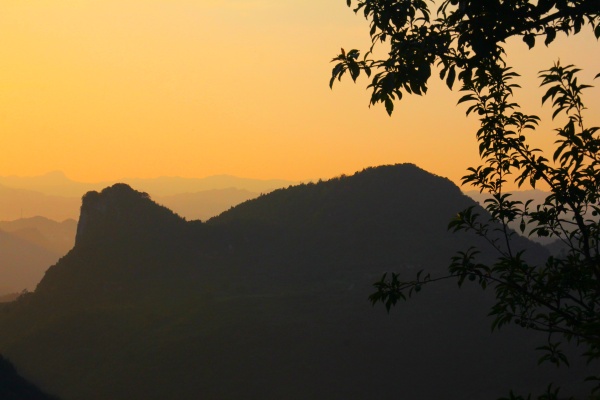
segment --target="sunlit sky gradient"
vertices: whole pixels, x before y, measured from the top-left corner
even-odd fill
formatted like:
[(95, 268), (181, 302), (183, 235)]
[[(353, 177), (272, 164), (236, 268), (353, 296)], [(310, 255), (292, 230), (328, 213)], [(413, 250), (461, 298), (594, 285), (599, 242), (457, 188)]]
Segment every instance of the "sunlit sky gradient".
[[(3, 0), (0, 9), (0, 175), (33, 176), (60, 169), (73, 179), (88, 182), (132, 177), (147, 178), (161, 176), (203, 177), (222, 173), (251, 178), (304, 180), (348, 174), (365, 167), (410, 161), (425, 169), (458, 182), (467, 167), (478, 162), (474, 133), (478, 122), (464, 117), (465, 106), (455, 106), (460, 93), (450, 91), (435, 78), (426, 97), (407, 97), (399, 103), (393, 117), (388, 117), (382, 106), (368, 108), (367, 80), (352, 84), (349, 79), (329, 90), (330, 60), (339, 53), (340, 47), (366, 49), (369, 43), (367, 22), (348, 8), (343, 0)], [(535, 72), (549, 67), (557, 59), (583, 67), (588, 82), (600, 69), (600, 46), (587, 27), (584, 34), (564, 40), (562, 36), (547, 50), (542, 45), (530, 52), (520, 40), (509, 44), (510, 61), (523, 76), (520, 81), (524, 89), (517, 100), (542, 117), (550, 115), (550, 109), (539, 110), (541, 90)], [(600, 125), (600, 87), (588, 91), (588, 124)], [(542, 146), (552, 142), (553, 124), (544, 124), (534, 140)]]

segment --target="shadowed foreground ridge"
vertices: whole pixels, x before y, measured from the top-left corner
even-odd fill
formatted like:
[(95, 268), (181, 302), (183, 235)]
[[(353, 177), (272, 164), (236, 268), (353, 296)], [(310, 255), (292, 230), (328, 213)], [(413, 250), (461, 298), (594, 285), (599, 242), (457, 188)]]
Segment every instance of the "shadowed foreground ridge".
[[(396, 398), (401, 391), (404, 400), (431, 398), (486, 400), (506, 395), (508, 389), (541, 391), (552, 380), (577, 388), (584, 373), (578, 364), (566, 371), (537, 366), (539, 334), (509, 327), (492, 336), (486, 316), (493, 294), (466, 287), (459, 291), (453, 281), (427, 287), (410, 303), (387, 315), (382, 307), (371, 308), (367, 298), (375, 281), (386, 271), (395, 271), (412, 276), (421, 268), (442, 275), (455, 251), (482, 244), (477, 237), (447, 233), (446, 226), (452, 215), (474, 203), (450, 182), (408, 164), (367, 169), (354, 175), (281, 189), (244, 203), (204, 223), (188, 222), (126, 185), (116, 185), (84, 196), (75, 248), (48, 270), (35, 292), (0, 309), (0, 350), (16, 364), (22, 374), (64, 399), (199, 398), (240, 399), (341, 399)], [(533, 258), (546, 256), (544, 249), (523, 239), (520, 244)]]
[(4, 400), (58, 400), (57, 398), (45, 394), (41, 391), (37, 387), (20, 376), (18, 374), (13, 365), (7, 360), (0, 355), (0, 398)]

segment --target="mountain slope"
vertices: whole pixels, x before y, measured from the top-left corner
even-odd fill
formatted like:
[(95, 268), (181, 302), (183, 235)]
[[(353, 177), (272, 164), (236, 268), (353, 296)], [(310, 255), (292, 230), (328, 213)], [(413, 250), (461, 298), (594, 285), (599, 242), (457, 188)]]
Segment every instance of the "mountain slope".
[(48, 396), (40, 391), (36, 386), (22, 378), (17, 372), (12, 364), (7, 360), (0, 356), (0, 398), (4, 400), (58, 400), (54, 397)]
[[(352, 176), (279, 190), (244, 203), (204, 223), (186, 221), (123, 184), (85, 195), (74, 249), (48, 271), (35, 292), (0, 309), (0, 349), (29, 377), (65, 399), (195, 398), (250, 399), (342, 399), (403, 398), (487, 399), (507, 394), (508, 389), (542, 389), (550, 382), (563, 382), (577, 389), (582, 372), (577, 363), (566, 373), (536, 366), (538, 356), (533, 350), (544, 339), (534, 333), (510, 327), (492, 336), (485, 316), (493, 295), (468, 286), (459, 291), (453, 281), (426, 287), (418, 297), (389, 315), (380, 307), (373, 309), (367, 300), (373, 282), (385, 271), (398, 271), (411, 278), (420, 267), (441, 275), (454, 251), (482, 243), (477, 237), (450, 234), (445, 229), (451, 215), (473, 203), (450, 182), (408, 164), (368, 169)], [(546, 256), (543, 247), (520, 240), (532, 258)]]

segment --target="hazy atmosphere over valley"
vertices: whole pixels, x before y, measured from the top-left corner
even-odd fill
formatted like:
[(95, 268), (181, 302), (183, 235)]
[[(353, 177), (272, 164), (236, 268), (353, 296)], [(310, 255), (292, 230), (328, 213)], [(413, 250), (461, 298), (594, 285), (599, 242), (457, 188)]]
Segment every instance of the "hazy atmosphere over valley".
[(222, 399), (420, 399), (598, 400), (600, 333), (600, 128), (600, 63), (600, 7), (595, 0), (486, 0), (481, 2), (397, 0), (189, 0), (3, 1), (0, 11), (0, 137), (3, 151), (0, 160), (0, 400)]

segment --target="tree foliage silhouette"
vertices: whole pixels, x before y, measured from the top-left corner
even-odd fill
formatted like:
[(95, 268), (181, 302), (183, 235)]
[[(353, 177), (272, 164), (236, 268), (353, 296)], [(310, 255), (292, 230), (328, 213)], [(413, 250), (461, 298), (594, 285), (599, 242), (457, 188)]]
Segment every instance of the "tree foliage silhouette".
[[(360, 60), (360, 50), (342, 51), (333, 61), (339, 62), (333, 67), (330, 87), (348, 71), (354, 81), (364, 71), (369, 77), (374, 73), (369, 86), (372, 90), (370, 104), (384, 103), (388, 114), (393, 113), (394, 101), (402, 98), (404, 92), (408, 93), (423, 94), (427, 92), (427, 84), (435, 64), (440, 68), (440, 76), (451, 89), (457, 79), (465, 84), (470, 82), (476, 70), (490, 70), (504, 65), (504, 42), (511, 37), (521, 37), (530, 49), (536, 45), (536, 38), (543, 38), (546, 45), (554, 41), (558, 33), (578, 34), (586, 24), (593, 28), (596, 38), (600, 37), (600, 3), (596, 0), (444, 0), (438, 8), (436, 18), (432, 18), (432, 12), (426, 0), (357, 0), (354, 10), (357, 14), (360, 10), (370, 22), (371, 47)], [(370, 59), (376, 46), (383, 43), (388, 43), (387, 59)], [(347, 0), (348, 6), (352, 6), (352, 0)]]
[[(363, 71), (371, 78), (371, 104), (383, 103), (391, 115), (396, 101), (405, 93), (424, 94), (435, 66), (451, 90), (456, 80), (461, 81), (464, 94), (458, 102), (467, 104), (467, 115), (478, 115), (481, 125), (476, 134), (482, 165), (469, 169), (463, 180), (490, 194), (485, 206), (490, 216), (478, 215), (472, 207), (460, 213), (448, 224), (452, 231), (472, 231), (485, 238), (499, 256), (492, 265), (480, 262), (478, 249), (472, 248), (459, 252), (452, 258), (448, 276), (433, 277), (420, 271), (414, 280), (404, 281), (396, 274), (386, 275), (374, 285), (378, 290), (369, 297), (373, 304), (382, 302), (388, 310), (400, 300), (405, 300), (428, 284), (442, 279), (456, 279), (461, 286), (466, 280), (477, 283), (483, 288), (494, 287), (496, 301), (490, 312), (494, 318), (493, 329), (513, 322), (524, 328), (547, 332), (548, 342), (537, 348), (543, 351), (540, 362), (569, 365), (569, 360), (561, 349), (565, 342), (577, 342), (589, 362), (600, 359), (600, 148), (599, 128), (585, 126), (582, 93), (591, 86), (577, 82), (577, 67), (558, 63), (539, 74), (546, 89), (541, 102), (550, 101), (554, 109), (553, 118), (564, 117), (566, 122), (556, 130), (557, 138), (552, 156), (546, 158), (541, 150), (528, 146), (525, 133), (537, 128), (539, 117), (520, 112), (520, 106), (512, 100), (517, 74), (504, 61), (506, 39), (519, 36), (531, 48), (535, 46), (537, 38), (543, 38), (546, 46), (559, 34), (577, 34), (585, 27), (592, 27), (596, 38), (600, 38), (600, 2), (595, 0), (480, 0), (446, 0), (441, 3), (434, 18), (427, 2), (423, 0), (358, 0), (354, 12), (362, 11), (370, 22), (372, 46), (361, 60), (359, 50), (343, 51), (335, 58), (330, 87), (348, 71), (354, 82)], [(565, 250), (560, 256), (550, 256), (544, 265), (530, 265), (524, 253), (515, 250), (511, 240), (516, 233), (508, 226), (517, 222), (521, 231), (533, 235), (554, 237), (563, 243)], [(550, 194), (542, 205), (533, 208), (530, 202), (513, 201), (503, 189), (509, 178), (520, 186), (527, 184), (534, 188), (542, 181), (550, 187)], [(377, 44), (389, 43), (387, 59), (370, 59)], [(550, 385), (540, 399), (557, 399), (559, 389)], [(600, 383), (600, 375), (586, 378)], [(509, 399), (525, 399), (511, 392)]]

